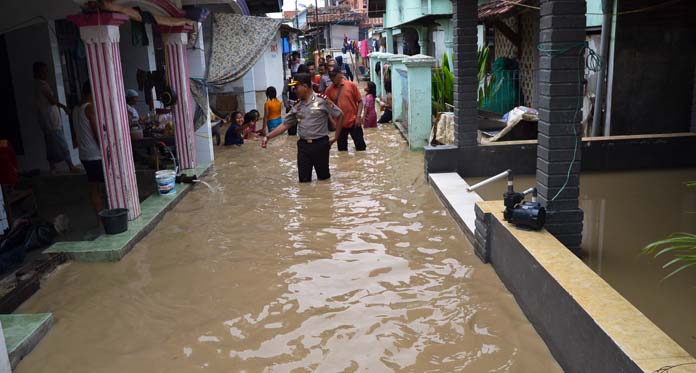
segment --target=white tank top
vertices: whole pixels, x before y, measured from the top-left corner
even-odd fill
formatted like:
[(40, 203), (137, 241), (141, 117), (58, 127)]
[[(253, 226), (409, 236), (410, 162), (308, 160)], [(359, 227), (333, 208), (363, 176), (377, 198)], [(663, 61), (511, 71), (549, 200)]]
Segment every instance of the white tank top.
[(85, 161), (102, 160), (99, 143), (95, 139), (89, 120), (85, 113), (88, 103), (84, 103), (76, 110), (73, 118), (76, 128), (79, 153), (79, 158)]

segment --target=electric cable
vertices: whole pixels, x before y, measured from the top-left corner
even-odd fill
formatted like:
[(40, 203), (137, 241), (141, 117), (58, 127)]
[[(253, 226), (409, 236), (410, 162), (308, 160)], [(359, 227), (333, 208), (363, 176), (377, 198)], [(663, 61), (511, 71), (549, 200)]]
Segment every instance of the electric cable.
[[(540, 44), (537, 46), (540, 56), (549, 56), (551, 57), (564, 55), (578, 48), (578, 76), (577, 80), (578, 96), (574, 113), (570, 121), (563, 124), (572, 124), (573, 134), (575, 140), (574, 145), (573, 156), (567, 171), (565, 182), (556, 194), (550, 201), (554, 201), (565, 189), (570, 179), (570, 176), (577, 157), (578, 143), (582, 141), (578, 137), (576, 127), (578, 123), (575, 121), (582, 108), (579, 98), (583, 96), (583, 73), (585, 69), (594, 72), (601, 70), (602, 64), (601, 57), (593, 50), (589, 47), (587, 42), (582, 42), (561, 48), (547, 48)], [(586, 53), (583, 64), (582, 56)]]

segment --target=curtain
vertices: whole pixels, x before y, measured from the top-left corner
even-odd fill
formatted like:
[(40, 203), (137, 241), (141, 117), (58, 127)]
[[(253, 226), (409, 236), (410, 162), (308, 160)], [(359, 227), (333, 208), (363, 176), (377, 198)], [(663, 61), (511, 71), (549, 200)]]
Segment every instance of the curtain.
[(215, 13), (213, 21), (212, 51), (208, 70), (207, 83), (216, 86), (221, 86), (241, 78), (256, 62), (263, 54), (279, 30), (282, 20), (263, 17), (255, 17), (224, 13)]
[(203, 126), (206, 122), (208, 111), (210, 110), (208, 98), (208, 89), (204, 82), (196, 79), (190, 79), (190, 86), (192, 97), (196, 105), (196, 108), (194, 118), (194, 127), (196, 131)]

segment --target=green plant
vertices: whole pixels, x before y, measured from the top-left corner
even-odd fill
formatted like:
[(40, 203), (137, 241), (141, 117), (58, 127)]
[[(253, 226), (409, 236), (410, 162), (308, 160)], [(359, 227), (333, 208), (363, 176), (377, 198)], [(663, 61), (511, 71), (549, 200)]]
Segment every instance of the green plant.
[(477, 56), (477, 76), (479, 84), (477, 99), (479, 109), (483, 106), (485, 102), (491, 99), (496, 95), (502, 84), (496, 84), (496, 77), (492, 74), (488, 75), (488, 71), (490, 52), (490, 46), (486, 46), (478, 49)]
[(432, 107), (433, 113), (448, 111), (447, 109), (447, 105), (453, 105), (454, 91), (454, 76), (449, 67), (448, 55), (445, 52), (441, 66), (434, 67), (432, 71)]
[[(681, 233), (674, 233), (662, 240), (649, 244), (641, 250), (645, 254), (651, 254), (656, 258), (664, 254), (671, 254), (674, 258), (663, 265), (663, 269), (672, 268), (676, 268), (663, 279), (667, 279), (690, 267), (696, 266), (696, 234), (680, 232)], [(687, 187), (696, 188), (696, 181), (686, 182)]]

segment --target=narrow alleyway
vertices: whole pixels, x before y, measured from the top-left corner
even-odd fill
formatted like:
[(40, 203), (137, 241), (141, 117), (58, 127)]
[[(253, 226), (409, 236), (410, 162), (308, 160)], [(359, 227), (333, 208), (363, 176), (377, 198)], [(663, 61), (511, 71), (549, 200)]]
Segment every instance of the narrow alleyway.
[(150, 372), (315, 371), (326, 372), (349, 371), (496, 371), (549, 372), (561, 370), (490, 266), (482, 265), (423, 177), (423, 153), (411, 152), (394, 128), (367, 129), (368, 151), (361, 154), (332, 152), (332, 181), (298, 185), (296, 178), (294, 138), (278, 138), (265, 151), (255, 142), (232, 148), (217, 148), (215, 166), (206, 179), (213, 189), (198, 185), (125, 259), (113, 264), (69, 263), (52, 275), (39, 292), (20, 308), (19, 312), (54, 312), (57, 321), (52, 331), (19, 366), (16, 372)]

